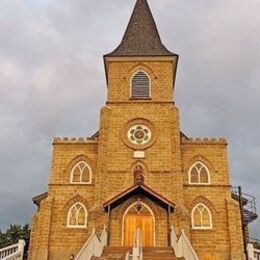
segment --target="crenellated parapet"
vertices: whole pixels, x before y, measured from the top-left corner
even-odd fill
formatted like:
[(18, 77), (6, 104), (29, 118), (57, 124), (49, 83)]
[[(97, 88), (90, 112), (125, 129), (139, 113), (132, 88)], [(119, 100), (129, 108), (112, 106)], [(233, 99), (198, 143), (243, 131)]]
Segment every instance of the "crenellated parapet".
[(55, 137), (53, 142), (54, 146), (56, 144), (95, 144), (99, 141), (98, 140), (97, 138), (87, 137), (88, 138), (80, 137)]
[(197, 144), (206, 145), (212, 145), (216, 144), (217, 145), (221, 144), (223, 145), (227, 145), (228, 143), (226, 138), (188, 138), (185, 137), (181, 138), (181, 144), (194, 144), (199, 145)]

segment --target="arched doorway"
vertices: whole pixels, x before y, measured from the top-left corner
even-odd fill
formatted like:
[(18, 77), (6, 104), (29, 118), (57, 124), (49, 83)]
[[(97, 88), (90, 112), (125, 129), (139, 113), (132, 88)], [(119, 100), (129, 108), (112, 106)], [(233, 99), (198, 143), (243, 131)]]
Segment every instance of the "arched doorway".
[(134, 244), (134, 240), (136, 232), (138, 228), (141, 230), (142, 238), (142, 245), (145, 246), (154, 246), (154, 229), (155, 221), (154, 216), (152, 211), (145, 203), (141, 202), (135, 202), (126, 210), (123, 219), (123, 242), (124, 246), (133, 246)]

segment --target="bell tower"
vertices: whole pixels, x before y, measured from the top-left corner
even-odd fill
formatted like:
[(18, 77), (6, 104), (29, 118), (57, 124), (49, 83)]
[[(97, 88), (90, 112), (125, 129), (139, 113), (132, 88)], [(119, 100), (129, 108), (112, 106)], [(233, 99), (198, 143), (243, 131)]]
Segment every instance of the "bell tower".
[(108, 103), (121, 102), (136, 102), (145, 101), (150, 103), (155, 102), (173, 102), (173, 92), (175, 80), (178, 59), (178, 55), (171, 52), (163, 45), (160, 37), (153, 17), (149, 6), (146, 0), (137, 0), (135, 7), (120, 45), (112, 52), (104, 56), (106, 75), (108, 87)]
[[(107, 102), (101, 113), (100, 138), (99, 148), (103, 151), (99, 153), (100, 171), (100, 180), (101, 200), (120, 192), (134, 182), (133, 176), (134, 170), (140, 163), (145, 169), (143, 176), (145, 184), (167, 197), (178, 202), (182, 195), (182, 185), (180, 155), (180, 135), (178, 109), (174, 106), (174, 88), (178, 59), (178, 55), (171, 52), (163, 45), (147, 0), (137, 0), (127, 28), (120, 44), (114, 51), (104, 56), (105, 69), (108, 89)], [(162, 177), (158, 184), (158, 177)]]

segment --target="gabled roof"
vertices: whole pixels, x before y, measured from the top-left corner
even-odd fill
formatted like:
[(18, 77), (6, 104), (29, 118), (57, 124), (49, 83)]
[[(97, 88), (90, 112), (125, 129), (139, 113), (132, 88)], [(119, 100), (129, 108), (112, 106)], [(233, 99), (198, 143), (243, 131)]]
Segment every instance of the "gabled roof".
[(155, 22), (149, 6), (146, 0), (137, 0), (136, 4), (123, 38), (119, 46), (112, 52), (104, 56), (107, 57), (113, 57), (136, 56), (178, 56), (171, 52), (162, 44)]
[(123, 191), (109, 200), (103, 204), (105, 210), (108, 211), (108, 209), (109, 205), (112, 209), (124, 202), (127, 199), (135, 195), (141, 194), (142, 195), (150, 199), (158, 204), (167, 210), (168, 208), (172, 211), (174, 210), (175, 206), (175, 204), (164, 197), (155, 191), (144, 184), (143, 183), (141, 184), (137, 184)]

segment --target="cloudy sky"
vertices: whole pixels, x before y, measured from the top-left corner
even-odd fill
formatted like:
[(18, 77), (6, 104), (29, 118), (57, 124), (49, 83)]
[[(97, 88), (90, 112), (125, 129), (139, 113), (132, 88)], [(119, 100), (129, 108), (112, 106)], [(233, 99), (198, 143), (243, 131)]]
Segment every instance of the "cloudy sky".
[[(54, 136), (90, 136), (98, 129), (100, 108), (106, 103), (106, 86), (102, 55), (111, 51), (119, 44), (133, 8), (135, 0), (0, 0), (0, 176), (0, 229), (4, 230), (9, 224), (30, 222), (31, 216), (36, 209), (31, 202), (32, 197), (47, 190), (48, 177), (50, 168), (51, 144)], [(202, 0), (149, 0), (163, 41), (168, 48), (180, 56), (176, 86), (176, 103), (181, 112), (181, 124), (183, 132), (192, 137), (227, 137), (229, 141), (230, 168), (233, 185), (242, 185), (245, 192), (255, 195), (260, 209), (260, 101), (260, 0), (220, 0), (216, 1)], [(260, 238), (260, 222), (258, 219), (251, 227), (251, 236)]]

